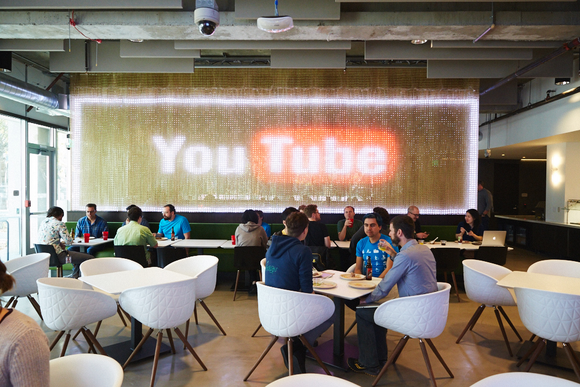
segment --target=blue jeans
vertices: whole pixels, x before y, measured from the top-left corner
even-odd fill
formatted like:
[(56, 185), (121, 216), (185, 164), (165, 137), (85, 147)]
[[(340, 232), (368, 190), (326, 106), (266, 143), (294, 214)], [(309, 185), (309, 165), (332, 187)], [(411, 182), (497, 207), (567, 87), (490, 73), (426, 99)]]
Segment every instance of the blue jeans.
[(388, 357), (386, 338), (387, 329), (381, 327), (374, 323), (374, 314), (377, 308), (356, 308), (357, 333), (359, 348), (359, 363), (366, 367), (371, 368), (380, 367), (381, 363), (387, 362)]
[(311, 331), (307, 332), (303, 335), (308, 342), (312, 345), (313, 345), (314, 341), (316, 340), (333, 324), (334, 320), (334, 316), (331, 316), (330, 318), (318, 326), (312, 329)]

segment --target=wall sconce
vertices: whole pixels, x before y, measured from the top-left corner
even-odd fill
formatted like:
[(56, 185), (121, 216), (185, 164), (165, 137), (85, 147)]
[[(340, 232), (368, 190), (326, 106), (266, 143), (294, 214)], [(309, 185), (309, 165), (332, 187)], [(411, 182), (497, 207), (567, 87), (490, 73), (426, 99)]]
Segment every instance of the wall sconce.
[(571, 80), (571, 78), (555, 78), (555, 85), (561, 86), (564, 85), (569, 84)]
[(553, 185), (559, 185), (562, 181), (562, 176), (558, 169), (562, 164), (563, 160), (559, 154), (554, 154), (556, 155), (552, 156), (551, 163), (551, 181)]

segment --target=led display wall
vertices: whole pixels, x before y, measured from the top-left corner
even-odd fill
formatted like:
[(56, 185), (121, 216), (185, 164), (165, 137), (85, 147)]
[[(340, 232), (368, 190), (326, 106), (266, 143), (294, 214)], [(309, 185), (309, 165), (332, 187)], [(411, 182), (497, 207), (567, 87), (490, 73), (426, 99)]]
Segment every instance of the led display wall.
[(87, 202), (96, 202), (101, 210), (122, 210), (132, 202), (149, 211), (158, 211), (165, 203), (172, 203), (182, 212), (239, 212), (250, 207), (276, 213), (290, 205), (317, 203), (322, 212), (342, 212), (345, 205), (354, 205), (360, 214), (380, 204), (396, 214), (402, 212), (410, 205), (418, 205), (424, 214), (461, 214), (476, 204), (478, 113), (477, 86), (465, 80), (426, 80), (423, 70), (359, 69), (351, 71), (317, 70), (203, 69), (192, 75), (121, 74), (75, 75), (72, 80), (71, 96), (73, 152), (72, 210), (82, 210)]

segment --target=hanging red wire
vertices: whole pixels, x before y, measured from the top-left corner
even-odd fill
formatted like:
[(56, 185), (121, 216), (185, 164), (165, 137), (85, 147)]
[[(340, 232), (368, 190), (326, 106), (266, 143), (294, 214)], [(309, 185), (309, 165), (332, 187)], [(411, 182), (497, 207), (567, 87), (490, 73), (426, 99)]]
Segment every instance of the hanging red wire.
[(101, 39), (93, 39), (87, 36), (77, 28), (77, 25), (74, 19), (74, 9), (69, 20), (70, 25), (76, 29), (80, 34), (91, 41), (93, 41), (99, 44), (103, 42), (102, 41)]

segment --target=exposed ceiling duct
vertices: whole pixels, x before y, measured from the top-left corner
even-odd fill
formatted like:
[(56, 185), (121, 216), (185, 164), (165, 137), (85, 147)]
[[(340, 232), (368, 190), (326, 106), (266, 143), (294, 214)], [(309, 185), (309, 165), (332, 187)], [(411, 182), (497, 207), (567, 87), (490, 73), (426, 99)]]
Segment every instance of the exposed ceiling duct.
[[(70, 116), (68, 109), (68, 103), (63, 103), (59, 104), (59, 95), (53, 93), (43, 89), (34, 86), (22, 81), (0, 73), (0, 96), (5, 98), (36, 107), (41, 112), (52, 115), (57, 115)], [(60, 98), (64, 102), (69, 98)]]

